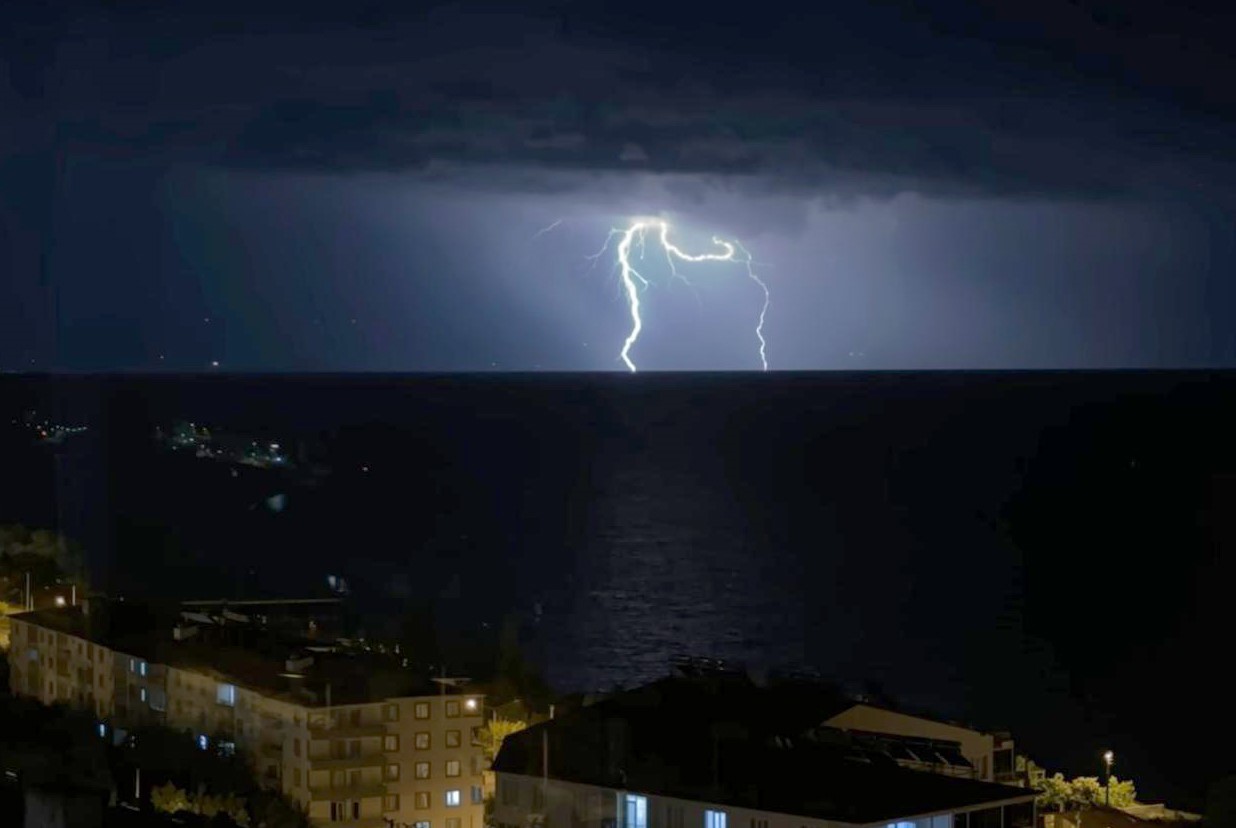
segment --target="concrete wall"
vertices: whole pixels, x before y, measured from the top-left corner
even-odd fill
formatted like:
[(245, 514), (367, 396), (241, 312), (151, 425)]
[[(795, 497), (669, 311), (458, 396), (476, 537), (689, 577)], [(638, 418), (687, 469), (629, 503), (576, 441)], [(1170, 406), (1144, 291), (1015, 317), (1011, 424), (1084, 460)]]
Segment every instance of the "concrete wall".
[(978, 778), (989, 781), (993, 780), (993, 756), (995, 745), (994, 736), (974, 730), (929, 719), (887, 710), (864, 704), (859, 704), (826, 721), (827, 725), (845, 730), (865, 731), (895, 735), (953, 741), (960, 743), (962, 753), (974, 766), (978, 773)]

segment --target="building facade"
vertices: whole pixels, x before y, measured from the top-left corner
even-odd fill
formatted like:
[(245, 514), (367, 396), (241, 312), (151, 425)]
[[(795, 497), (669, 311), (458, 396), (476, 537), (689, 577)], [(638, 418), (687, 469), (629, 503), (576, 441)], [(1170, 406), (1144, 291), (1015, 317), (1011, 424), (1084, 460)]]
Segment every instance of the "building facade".
[(859, 828), (997, 828), (1014, 825), (1012, 818), (1004, 813), (1004, 807), (1027, 812), (1026, 797), (1011, 797), (1004, 801), (987, 801), (934, 813), (911, 813), (874, 822), (854, 822), (815, 818), (808, 815), (738, 807), (724, 803), (703, 801), (509, 773), (498, 772), (493, 821), (498, 828), (528, 828), (532, 826), (568, 826), (572, 828)]
[[(483, 756), (477, 733), (485, 721), (483, 695), (438, 692), (419, 695), (385, 695), (360, 701), (346, 697), (331, 705), (329, 689), (325, 697), (297, 699), (275, 688), (206, 664), (174, 664), (95, 640), (80, 621), (81, 608), (69, 607), (12, 616), (12, 644), (9, 651), (11, 691), (51, 704), (59, 702), (90, 711), (99, 719), (101, 734), (121, 735), (139, 726), (158, 724), (191, 732), (203, 749), (245, 752), (253, 758), (263, 784), (278, 788), (304, 806), (314, 824), (357, 828), (384, 828), (392, 824), (412, 828), (483, 828)], [(308, 670), (312, 658), (280, 665), (280, 676), (295, 676)]]

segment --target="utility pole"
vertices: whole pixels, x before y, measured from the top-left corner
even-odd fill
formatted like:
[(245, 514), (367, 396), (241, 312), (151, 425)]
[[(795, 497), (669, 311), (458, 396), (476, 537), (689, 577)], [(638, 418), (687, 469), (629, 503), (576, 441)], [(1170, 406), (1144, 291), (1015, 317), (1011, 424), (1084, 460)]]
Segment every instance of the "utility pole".
[(1113, 751), (1109, 749), (1103, 755), (1105, 766), (1105, 803), (1108, 808), (1111, 804), (1111, 770), (1114, 759), (1114, 755)]

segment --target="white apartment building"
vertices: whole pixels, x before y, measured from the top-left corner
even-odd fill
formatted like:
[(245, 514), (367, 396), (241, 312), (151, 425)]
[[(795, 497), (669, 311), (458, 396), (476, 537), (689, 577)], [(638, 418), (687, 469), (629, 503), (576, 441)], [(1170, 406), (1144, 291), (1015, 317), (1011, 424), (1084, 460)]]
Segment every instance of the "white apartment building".
[(694, 678), (667, 679), (614, 695), (508, 737), (494, 763), (496, 786), (493, 820), (501, 828), (860, 828), (1032, 828), (1034, 792), (969, 778), (910, 770), (893, 757), (872, 751), (840, 729), (820, 726), (817, 700), (757, 686), (743, 677)]
[(952, 806), (944, 811), (899, 814), (865, 822), (862, 815), (852, 821), (820, 818), (797, 812), (811, 808), (805, 795), (803, 807), (783, 812), (736, 806), (727, 802), (707, 801), (530, 776), (499, 772), (494, 817), (498, 828), (537, 826), (569, 826), (573, 828), (1001, 828), (1004, 806), (1023, 806), (1032, 798), (1022, 794)]
[(278, 660), (200, 640), (195, 627), (182, 626), (159, 633), (117, 634), (116, 623), (92, 623), (87, 607), (68, 607), (13, 615), (10, 660), (12, 691), (47, 703), (64, 702), (95, 713), (102, 733), (123, 732), (144, 724), (162, 724), (191, 732), (203, 748), (250, 753), (265, 784), (276, 786), (306, 807), (314, 823), (337, 828), (483, 828), (483, 762), (476, 733), (485, 721), (483, 695), (426, 690), (419, 693), (382, 692), (372, 687), (364, 665), (329, 653)]

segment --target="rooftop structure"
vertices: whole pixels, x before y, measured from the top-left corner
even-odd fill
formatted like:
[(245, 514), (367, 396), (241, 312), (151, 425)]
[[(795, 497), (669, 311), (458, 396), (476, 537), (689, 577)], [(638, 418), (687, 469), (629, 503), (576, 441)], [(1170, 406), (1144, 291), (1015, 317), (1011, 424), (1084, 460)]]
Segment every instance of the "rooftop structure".
[[(682, 823), (723, 828), (730, 817), (750, 819), (753, 826), (830, 824), (881, 825), (936, 819), (951, 828), (974, 814), (972, 825), (1030, 825), (1033, 796), (1028, 790), (910, 770), (862, 737), (819, 724), (830, 713), (828, 693), (801, 683), (761, 687), (741, 676), (672, 677), (606, 699), (507, 738), (494, 765), (498, 780), (497, 820), (504, 825), (521, 825), (542, 820), (604, 825), (608, 819), (622, 828), (648, 828), (646, 813), (700, 813), (701, 820)], [(720, 815), (710, 824), (704, 811)]]

